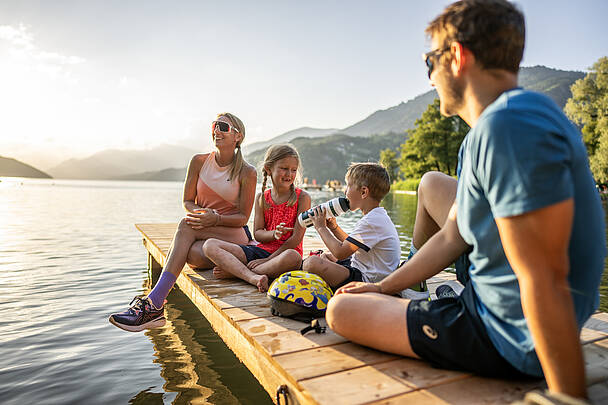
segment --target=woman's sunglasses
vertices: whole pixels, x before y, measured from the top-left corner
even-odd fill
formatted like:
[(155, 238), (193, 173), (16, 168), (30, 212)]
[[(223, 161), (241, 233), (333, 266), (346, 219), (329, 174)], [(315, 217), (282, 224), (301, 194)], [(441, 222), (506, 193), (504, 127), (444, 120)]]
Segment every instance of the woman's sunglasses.
[(437, 49), (429, 52), (422, 55), (422, 57), (427, 67), (428, 71), (428, 78), (430, 79), (432, 73), (434, 69), (434, 64), (433, 59), (440, 56), (445, 52), (451, 48), (449, 46), (442, 49)]
[(235, 132), (240, 133), (240, 132), (237, 128), (226, 122), (222, 121), (213, 121), (212, 124), (212, 132), (215, 131), (216, 126), (220, 130), (218, 131), (225, 133), (230, 132), (231, 129)]

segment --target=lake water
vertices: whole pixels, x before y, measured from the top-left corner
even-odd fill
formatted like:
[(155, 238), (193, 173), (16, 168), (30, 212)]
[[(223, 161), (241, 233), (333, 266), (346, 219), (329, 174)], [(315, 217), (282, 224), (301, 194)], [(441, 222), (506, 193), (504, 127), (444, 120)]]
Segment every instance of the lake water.
[[(148, 291), (146, 252), (134, 223), (177, 222), (183, 215), (181, 204), (181, 183), (44, 180), (0, 178), (0, 195), (0, 402), (4, 404), (38, 403), (43, 404), (118, 404), (122, 403), (145, 404), (175, 403), (254, 404), (273, 403), (255, 379), (223, 343), (200, 313), (178, 289), (172, 290), (166, 306), (167, 325), (163, 328), (136, 334), (122, 331), (108, 324), (109, 313), (125, 309), (133, 296)], [(383, 203), (398, 228), (405, 256), (410, 244), (416, 206), (416, 196), (390, 194)], [(350, 230), (361, 214), (349, 213), (340, 217), (340, 225)], [(323, 192), (312, 192), (313, 205), (335, 195)], [(604, 273), (602, 293), (608, 295), (608, 272)], [(602, 296), (601, 310), (608, 311), (607, 298)]]

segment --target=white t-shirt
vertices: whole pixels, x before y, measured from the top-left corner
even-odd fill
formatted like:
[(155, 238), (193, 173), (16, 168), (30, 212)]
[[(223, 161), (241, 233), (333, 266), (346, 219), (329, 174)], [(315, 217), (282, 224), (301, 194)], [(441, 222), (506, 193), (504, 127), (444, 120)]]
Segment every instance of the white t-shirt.
[(399, 266), (401, 249), (397, 231), (386, 211), (383, 207), (376, 207), (361, 218), (356, 224), (354, 229), (349, 235), (346, 240), (360, 248), (351, 256), (351, 266), (356, 268), (361, 271), (364, 282), (378, 282), (387, 276)]

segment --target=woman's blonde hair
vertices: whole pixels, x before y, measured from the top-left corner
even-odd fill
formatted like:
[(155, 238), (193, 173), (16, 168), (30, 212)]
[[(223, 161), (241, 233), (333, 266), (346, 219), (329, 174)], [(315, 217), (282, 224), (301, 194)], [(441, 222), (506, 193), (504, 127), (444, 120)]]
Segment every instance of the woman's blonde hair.
[(229, 173), (229, 179), (231, 182), (236, 178), (237, 178), (244, 164), (244, 161), (241, 150), (241, 143), (243, 142), (245, 135), (245, 127), (242, 121), (238, 117), (231, 113), (225, 112), (217, 115), (217, 118), (222, 117), (227, 118), (230, 122), (238, 131), (242, 136), (241, 141), (237, 142), (236, 147), (236, 152), (235, 157), (232, 162)]
[(267, 179), (270, 173), (272, 166), (278, 162), (278, 161), (287, 157), (295, 157), (298, 161), (298, 167), (294, 183), (291, 184), (291, 190), (292, 192), (288, 201), (288, 206), (293, 206), (297, 200), (297, 196), (294, 184), (299, 184), (302, 177), (302, 167), (300, 157), (295, 147), (290, 144), (279, 144), (271, 146), (267, 151), (261, 164), (261, 170), (263, 174), (261, 203), (260, 204), (263, 209), (269, 208), (264, 197), (264, 192), (266, 188)]

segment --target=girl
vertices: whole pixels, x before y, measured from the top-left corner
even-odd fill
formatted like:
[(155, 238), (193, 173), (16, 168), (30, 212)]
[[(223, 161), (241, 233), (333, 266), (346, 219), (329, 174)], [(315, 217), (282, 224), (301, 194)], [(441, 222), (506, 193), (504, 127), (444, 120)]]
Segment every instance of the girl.
[[(257, 195), (255, 203), (254, 232), (255, 239), (260, 243), (256, 246), (230, 243), (216, 239), (209, 239), (204, 243), (203, 252), (207, 258), (216, 264), (213, 273), (217, 278), (238, 277), (258, 287), (260, 293), (268, 290), (268, 277), (275, 277), (286, 271), (300, 268), (302, 259), (302, 240), (306, 229), (301, 227), (297, 221), (297, 216), (310, 208), (311, 201), (308, 193), (294, 186), (294, 181), (300, 177), (300, 158), (294, 147), (286, 144), (272, 146), (268, 149), (265, 156), (262, 169), (263, 175), (262, 192)], [(266, 190), (267, 176), (271, 176), (272, 190)]]
[(245, 127), (239, 118), (229, 113), (220, 113), (212, 124), (212, 136), (216, 150), (210, 153), (194, 155), (189, 165), (183, 191), (183, 206), (188, 214), (178, 225), (163, 272), (155, 286), (148, 296), (138, 296), (133, 299), (131, 307), (124, 312), (112, 314), (109, 319), (111, 323), (122, 329), (134, 332), (165, 325), (164, 300), (175, 283), (186, 261), (193, 267), (211, 268), (213, 264), (202, 253), (203, 242), (210, 237), (243, 244), (251, 240), (247, 224), (253, 205), (257, 176), (255, 168), (243, 160), (240, 147), (245, 135)]

